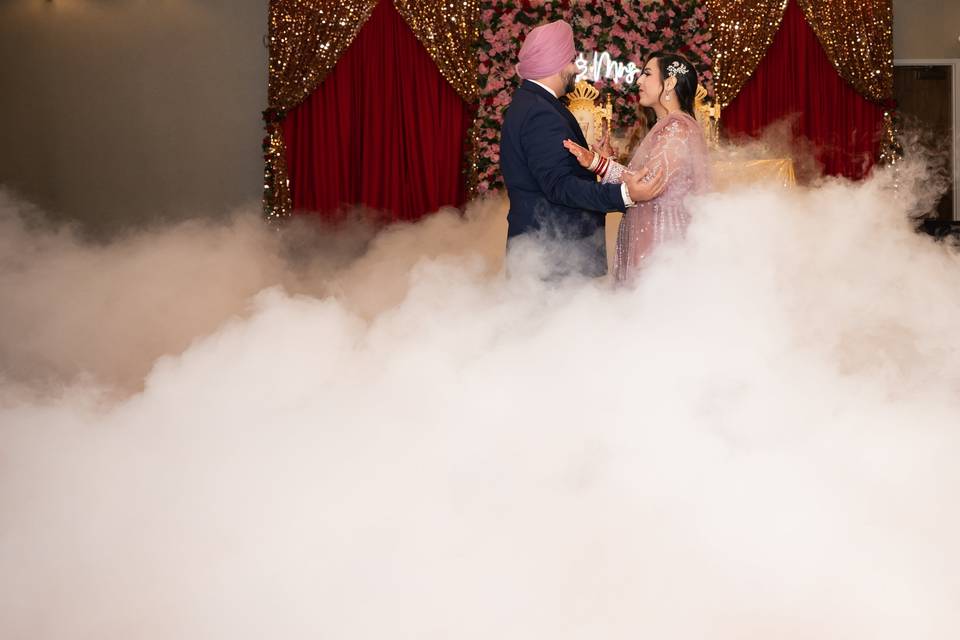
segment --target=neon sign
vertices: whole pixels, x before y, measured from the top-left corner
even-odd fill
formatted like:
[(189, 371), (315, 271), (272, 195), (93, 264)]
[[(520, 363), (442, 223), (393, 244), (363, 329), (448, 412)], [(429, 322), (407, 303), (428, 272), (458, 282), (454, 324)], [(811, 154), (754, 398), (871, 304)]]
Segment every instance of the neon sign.
[(634, 62), (623, 63), (613, 59), (609, 52), (605, 51), (601, 52), (594, 51), (592, 55), (592, 60), (588, 61), (582, 52), (578, 54), (575, 63), (579, 71), (576, 82), (587, 78), (594, 82), (598, 81), (601, 77), (612, 80), (616, 84), (622, 83), (632, 84), (641, 70)]

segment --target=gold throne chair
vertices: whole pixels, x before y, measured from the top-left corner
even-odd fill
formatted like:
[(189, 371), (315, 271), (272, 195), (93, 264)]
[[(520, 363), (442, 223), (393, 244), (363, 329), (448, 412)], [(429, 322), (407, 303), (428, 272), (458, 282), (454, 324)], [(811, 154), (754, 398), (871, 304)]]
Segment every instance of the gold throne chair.
[(582, 80), (576, 83), (574, 91), (567, 95), (569, 103), (567, 108), (576, 118), (587, 141), (589, 146), (596, 144), (601, 138), (604, 131), (612, 124), (613, 114), (612, 103), (608, 94), (605, 104), (596, 104), (601, 93), (588, 82)]

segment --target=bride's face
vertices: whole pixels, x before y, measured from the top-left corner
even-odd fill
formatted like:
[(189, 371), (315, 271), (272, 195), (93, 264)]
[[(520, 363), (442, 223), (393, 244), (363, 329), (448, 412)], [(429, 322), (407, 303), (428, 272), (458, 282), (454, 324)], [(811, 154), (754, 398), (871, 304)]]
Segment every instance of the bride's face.
[(647, 62), (638, 79), (638, 94), (640, 104), (645, 107), (652, 107), (660, 102), (660, 96), (663, 86), (658, 59), (652, 58)]

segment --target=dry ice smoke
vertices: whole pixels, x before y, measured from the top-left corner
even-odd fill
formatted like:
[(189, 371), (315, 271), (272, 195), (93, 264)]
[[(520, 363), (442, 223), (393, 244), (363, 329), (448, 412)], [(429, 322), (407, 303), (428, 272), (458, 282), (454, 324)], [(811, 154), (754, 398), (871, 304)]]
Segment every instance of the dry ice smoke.
[(834, 181), (788, 191), (767, 185), (701, 197), (687, 243), (664, 251), (634, 289), (612, 289), (604, 281), (549, 283), (500, 269), (504, 203), (497, 198), (472, 204), (465, 218), (449, 212), (377, 234), (361, 226), (280, 234), (264, 228), (253, 212), (239, 212), (230, 224), (188, 223), (95, 246), (39, 223), (8, 195), (0, 208), (0, 350), (4, 376), (0, 417), (0, 636), (7, 638), (488, 638), (948, 639), (960, 633), (959, 470), (960, 360), (957, 347), (959, 260), (954, 249), (915, 233), (908, 215), (927, 187), (922, 166), (904, 168), (896, 191), (884, 172), (861, 184)]

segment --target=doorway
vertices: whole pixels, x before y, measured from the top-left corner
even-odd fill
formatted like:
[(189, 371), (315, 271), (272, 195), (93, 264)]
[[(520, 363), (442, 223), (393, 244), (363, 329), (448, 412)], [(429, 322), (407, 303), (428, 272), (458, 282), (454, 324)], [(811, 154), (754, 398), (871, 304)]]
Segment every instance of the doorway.
[(958, 163), (958, 136), (960, 129), (960, 60), (895, 60), (894, 65), (894, 96), (898, 104), (898, 108), (908, 123), (917, 122), (939, 140), (943, 140), (948, 151), (948, 172), (953, 178), (951, 187), (941, 198), (934, 209), (928, 214), (931, 221), (948, 224), (960, 222), (960, 167)]

